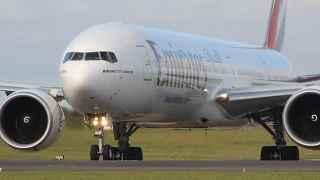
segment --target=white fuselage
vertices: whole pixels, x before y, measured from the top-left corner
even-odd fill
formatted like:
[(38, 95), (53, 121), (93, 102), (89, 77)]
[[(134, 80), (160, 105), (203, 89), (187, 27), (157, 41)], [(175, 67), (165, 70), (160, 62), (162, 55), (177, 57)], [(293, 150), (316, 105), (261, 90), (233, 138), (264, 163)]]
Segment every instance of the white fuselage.
[[(120, 23), (109, 23), (92, 27), (78, 35), (67, 47), (63, 54), (60, 66), (60, 74), (62, 90), (67, 101), (76, 111), (82, 114), (86, 113), (93, 114), (108, 113), (116, 121), (131, 121), (144, 123), (149, 127), (186, 127), (190, 128), (197, 127), (220, 126), (240, 126), (246, 124), (247, 120), (235, 117), (230, 117), (219, 104), (213, 103), (216, 93), (225, 88), (236, 88), (268, 85), (277, 83), (282, 84), (291, 81), (295, 76), (295, 71), (291, 62), (278, 52), (264, 48), (238, 43), (166, 31), (147, 28)], [(115, 54), (117, 61), (113, 63), (102, 60), (71, 60), (64, 62), (65, 57), (68, 52), (88, 53), (93, 52), (111, 52)]]

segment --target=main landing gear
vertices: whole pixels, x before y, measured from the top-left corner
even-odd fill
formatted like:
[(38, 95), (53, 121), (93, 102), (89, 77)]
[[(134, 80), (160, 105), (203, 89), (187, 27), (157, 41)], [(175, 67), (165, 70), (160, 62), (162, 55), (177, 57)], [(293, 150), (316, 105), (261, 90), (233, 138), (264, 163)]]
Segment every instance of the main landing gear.
[(299, 160), (299, 151), (297, 147), (298, 146), (286, 146), (286, 142), (284, 138), (284, 133), (282, 117), (282, 112), (283, 108), (281, 107), (277, 107), (279, 108), (272, 109), (272, 113), (269, 120), (273, 120), (274, 125), (273, 126), (275, 130), (276, 131), (272, 131), (270, 127), (256, 114), (250, 114), (250, 117), (255, 121), (262, 125), (272, 136), (274, 141), (275, 141), (275, 146), (266, 146), (262, 147), (261, 152), (261, 160)]
[(137, 130), (140, 128), (135, 124), (130, 124), (127, 130), (127, 124), (125, 123), (113, 123), (113, 128), (115, 140), (118, 140), (118, 147), (112, 147), (108, 144), (104, 145), (104, 137), (106, 137), (106, 134), (103, 129), (103, 126), (98, 126), (98, 129), (93, 136), (99, 139), (99, 144), (97, 145), (92, 145), (90, 151), (90, 159), (93, 160), (99, 160), (100, 156), (102, 156), (104, 161), (105, 160), (143, 160), (143, 153), (141, 148), (139, 147), (131, 147), (129, 143), (129, 139), (132, 134)]

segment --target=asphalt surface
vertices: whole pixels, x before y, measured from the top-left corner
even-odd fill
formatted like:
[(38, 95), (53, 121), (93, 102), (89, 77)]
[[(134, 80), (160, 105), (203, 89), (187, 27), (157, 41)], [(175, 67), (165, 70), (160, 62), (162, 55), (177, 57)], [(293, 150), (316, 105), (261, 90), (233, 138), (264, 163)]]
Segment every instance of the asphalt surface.
[(242, 170), (251, 171), (320, 171), (320, 161), (249, 161), (201, 161), (197, 160), (193, 161), (187, 161), (181, 160), (177, 161), (173, 160), (147, 161), (75, 161), (58, 160), (54, 161), (0, 161), (0, 165), (1, 171), (72, 171), (80, 171), (84, 170), (91, 171), (101, 171), (128, 170), (133, 171), (142, 170), (163, 171), (161, 170), (178, 171), (244, 171)]

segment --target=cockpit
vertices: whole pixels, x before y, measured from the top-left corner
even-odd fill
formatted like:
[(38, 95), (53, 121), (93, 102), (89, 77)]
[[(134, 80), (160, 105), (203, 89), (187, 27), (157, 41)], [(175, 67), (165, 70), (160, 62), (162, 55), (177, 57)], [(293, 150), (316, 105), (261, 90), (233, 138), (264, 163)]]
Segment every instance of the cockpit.
[(97, 61), (101, 60), (106, 61), (111, 63), (115, 63), (118, 62), (118, 61), (114, 53), (112, 52), (102, 51), (104, 52), (70, 52), (66, 53), (65, 57), (64, 58), (63, 63), (65, 63), (69, 61), (78, 61), (82, 60), (91, 61)]

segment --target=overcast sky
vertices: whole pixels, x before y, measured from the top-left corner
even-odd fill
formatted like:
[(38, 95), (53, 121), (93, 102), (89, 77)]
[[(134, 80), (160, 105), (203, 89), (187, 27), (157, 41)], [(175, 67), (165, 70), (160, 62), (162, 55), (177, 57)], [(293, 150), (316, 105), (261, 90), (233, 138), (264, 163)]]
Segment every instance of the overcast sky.
[[(45, 0), (0, 0), (0, 79), (7, 80), (30, 81), (59, 84), (59, 76), (58, 69), (60, 58), (64, 49), (73, 38), (82, 31), (97, 24), (109, 22), (126, 22), (132, 24), (188, 33), (211, 37), (248, 43), (262, 45), (265, 37), (267, 22), (269, 15), (271, 0), (161, 0), (156, 1), (148, 0), (89, 0), (85, 1), (75, 0), (65, 0), (61, 1)], [(289, 0), (287, 15), (287, 31), (286, 35), (284, 53), (296, 66), (300, 74), (320, 72), (319, 44), (320, 40), (320, 0)]]

